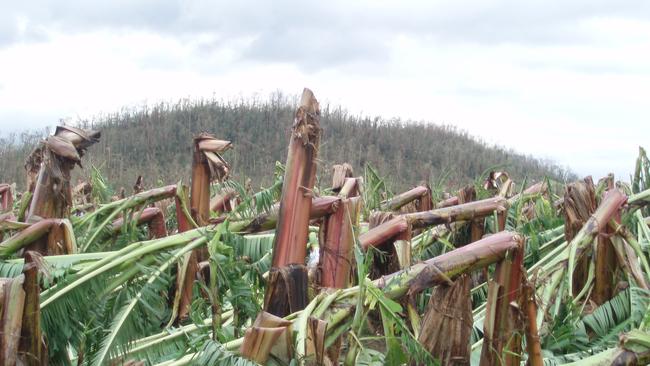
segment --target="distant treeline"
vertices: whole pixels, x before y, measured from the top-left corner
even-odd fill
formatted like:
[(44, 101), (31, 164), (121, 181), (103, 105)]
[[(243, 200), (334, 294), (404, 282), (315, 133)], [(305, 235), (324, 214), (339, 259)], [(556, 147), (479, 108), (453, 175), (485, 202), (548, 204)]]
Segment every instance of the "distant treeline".
[[(77, 123), (86, 128), (100, 129), (102, 133), (100, 142), (90, 147), (83, 162), (85, 170), (76, 169), (77, 174), (89, 175), (91, 164), (96, 166), (116, 189), (122, 186), (129, 192), (137, 176), (144, 175), (146, 187), (177, 182), (182, 178), (186, 183), (190, 177), (192, 136), (202, 131), (210, 132), (223, 139), (233, 141), (234, 149), (225, 153), (224, 157), (231, 164), (234, 179), (252, 178), (254, 189), (269, 184), (273, 176), (275, 161), (286, 161), (289, 133), (297, 100), (275, 93), (266, 100), (253, 99), (226, 102), (217, 100), (182, 100), (176, 103), (166, 103), (129, 109)], [(571, 172), (549, 161), (544, 161), (497, 146), (491, 146), (463, 131), (451, 126), (426, 123), (405, 122), (398, 119), (365, 118), (352, 115), (340, 107), (321, 105), (321, 125), (323, 132), (319, 156), (319, 176), (329, 185), (332, 164), (347, 162), (353, 165), (356, 174), (361, 174), (366, 163), (375, 167), (396, 192), (424, 181), (438, 182), (443, 176), (446, 186), (457, 187), (471, 182), (486, 170), (495, 166), (507, 171), (520, 183), (525, 176), (531, 181), (547, 176), (563, 181), (574, 177)], [(42, 131), (0, 137), (0, 182), (16, 182), (20, 191), (25, 187), (24, 159), (46, 132)]]

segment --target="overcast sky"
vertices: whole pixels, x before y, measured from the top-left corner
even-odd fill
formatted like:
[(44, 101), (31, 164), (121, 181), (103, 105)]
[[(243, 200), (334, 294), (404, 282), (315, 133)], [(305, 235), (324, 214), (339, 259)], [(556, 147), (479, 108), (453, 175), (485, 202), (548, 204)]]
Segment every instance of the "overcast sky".
[(276, 90), (297, 95), (307, 85), (322, 102), (341, 104), (353, 113), (453, 124), (484, 140), (543, 158), (550, 158), (582, 175), (602, 176), (611, 171), (626, 179), (632, 171), (639, 144), (650, 148), (650, 1), (554, 1), (362, 1), (218, 1), (116, 0), (97, 3), (85, 0), (19, 1), (0, 0), (0, 126), (4, 132), (53, 125), (61, 118), (74, 120), (145, 103), (182, 98), (264, 96)]

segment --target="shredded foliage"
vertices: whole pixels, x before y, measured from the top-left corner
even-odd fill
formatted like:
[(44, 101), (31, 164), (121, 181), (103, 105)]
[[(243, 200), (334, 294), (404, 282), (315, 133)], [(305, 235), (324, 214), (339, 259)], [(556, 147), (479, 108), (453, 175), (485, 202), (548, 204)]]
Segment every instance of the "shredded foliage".
[[(409, 233), (410, 256), (399, 257), (402, 271), (391, 279), (405, 279), (404, 283), (388, 282), (401, 291), (392, 291), (383, 278), (374, 278), (374, 268), (387, 266), (391, 245), (363, 250), (359, 238), (363, 228), (354, 223), (350, 251), (338, 253), (352, 267), (350, 277), (353, 287), (342, 289), (321, 289), (317, 274), (309, 273), (308, 307), (284, 318), (292, 324), (286, 355), (271, 354), (268, 365), (309, 365), (316, 357), (312, 345), (322, 340), (327, 357), (339, 357), (330, 361), (347, 365), (436, 365), (440, 364), (417, 339), (422, 332), (420, 319), (432, 294), (431, 288), (412, 292), (420, 263), (452, 251), (466, 259), (474, 256), (461, 248), (475, 236), (470, 221), (478, 219), (478, 235), (498, 233), (505, 214), (505, 229), (526, 238), (522, 271), (534, 292), (537, 318), (528, 320), (524, 301), (507, 304), (523, 319), (536, 322), (545, 365), (557, 365), (611, 352), (626, 341), (638, 352), (650, 351), (650, 343), (645, 342), (650, 322), (650, 292), (642, 287), (650, 278), (647, 262), (650, 245), (649, 213), (650, 163), (644, 149), (640, 149), (631, 185), (618, 184), (630, 196), (628, 207), (615, 207), (625, 230), (599, 230), (579, 243), (565, 240), (560, 184), (546, 177), (544, 192), (523, 194), (527, 181), (511, 191), (501, 190), (505, 181), (493, 180), (493, 172), (505, 166), (491, 166), (473, 182), (478, 200), (503, 194), (504, 207), (459, 221), (384, 238), (388, 244)], [(282, 193), (285, 166), (276, 162), (272, 184), (254, 193), (248, 180), (230, 180), (212, 185), (213, 193), (235, 190), (238, 202), (231, 212), (214, 214), (212, 224), (179, 234), (174, 198), (156, 204), (164, 211), (169, 237), (149, 241), (146, 229), (136, 224), (146, 208), (156, 200), (170, 197), (170, 190), (155, 199), (150, 195), (133, 196), (112, 203), (114, 191), (95, 165), (90, 171), (93, 207), (70, 218), (79, 253), (44, 258), (39, 271), (41, 324), (51, 365), (115, 365), (131, 361), (143, 361), (147, 365), (255, 365), (237, 353), (245, 335), (262, 310), (273, 253), (274, 231), (244, 235), (231, 231), (232, 227), (275, 210)], [(471, 336), (473, 364), (481, 357), (484, 332), (490, 328), (488, 309), (489, 291), (494, 291), (495, 267), (504, 265), (503, 257), (512, 253), (512, 246), (499, 257), (489, 258), (491, 264), (471, 274), (474, 323)], [(597, 306), (592, 297), (597, 236), (619, 239), (618, 256), (623, 259), (611, 276), (616, 287), (610, 300)], [(366, 219), (393, 195), (384, 178), (369, 164), (364, 164), (361, 217)], [(590, 275), (579, 294), (574, 293), (571, 275), (579, 264), (576, 246), (580, 245)], [(429, 177), (434, 203), (448, 197), (450, 170), (437, 177)], [(19, 258), (0, 261), (0, 278), (16, 278), (25, 267)], [(326, 233), (310, 227), (310, 237), (294, 239), (315, 249)], [(189, 295), (189, 314), (179, 319), (175, 300)], [(599, 203), (606, 191), (607, 182), (602, 181), (596, 189)], [(334, 194), (331, 190), (315, 188), (307, 194)], [(185, 293), (177, 287), (177, 279), (188, 279)], [(464, 268), (446, 278), (447, 283), (468, 269)], [(181, 183), (177, 184), (176, 199), (184, 196)], [(312, 324), (318, 324), (321, 334), (310, 334)], [(20, 215), (26, 202), (13, 204)], [(118, 218), (125, 222), (118, 231), (113, 225)], [(526, 329), (517, 325), (516, 334), (525, 334)], [(309, 223), (318, 227), (323, 222), (315, 220)], [(500, 357), (513, 351), (504, 348)], [(528, 356), (521, 350), (522, 362)]]

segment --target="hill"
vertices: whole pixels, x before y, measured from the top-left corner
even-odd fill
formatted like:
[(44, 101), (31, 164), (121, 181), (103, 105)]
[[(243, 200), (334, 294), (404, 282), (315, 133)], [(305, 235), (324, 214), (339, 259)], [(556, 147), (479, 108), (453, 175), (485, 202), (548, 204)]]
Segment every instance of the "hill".
[[(285, 162), (288, 136), (296, 103), (294, 99), (275, 94), (265, 100), (241, 100), (237, 102), (226, 102), (215, 100), (182, 100), (176, 103), (161, 103), (154, 106), (128, 109), (77, 123), (86, 128), (91, 127), (102, 130), (101, 142), (88, 150), (84, 175), (88, 173), (90, 164), (96, 165), (115, 187), (131, 187), (138, 174), (143, 174), (147, 186), (176, 182), (181, 178), (188, 179), (191, 162), (191, 137), (201, 131), (209, 131), (220, 138), (232, 141), (235, 147), (224, 156), (231, 165), (235, 180), (250, 176), (254, 187), (267, 184), (272, 175), (275, 161)], [(321, 106), (323, 135), (321, 143), (319, 176), (329, 181), (332, 164), (349, 162), (359, 174), (367, 163), (378, 169), (396, 191), (407, 188), (423, 180), (437, 180), (445, 176), (445, 184), (454, 187), (467, 183), (491, 167), (500, 166), (521, 182), (525, 176), (530, 180), (537, 180), (546, 175), (562, 181), (573, 174), (549, 161), (544, 161), (497, 146), (490, 146), (466, 132), (447, 125), (407, 122), (396, 119), (369, 118), (353, 116), (340, 107)], [(24, 159), (42, 136), (43, 132), (6, 136), (0, 140), (0, 182), (17, 182), (20, 191), (24, 187), (25, 175), (23, 167)]]

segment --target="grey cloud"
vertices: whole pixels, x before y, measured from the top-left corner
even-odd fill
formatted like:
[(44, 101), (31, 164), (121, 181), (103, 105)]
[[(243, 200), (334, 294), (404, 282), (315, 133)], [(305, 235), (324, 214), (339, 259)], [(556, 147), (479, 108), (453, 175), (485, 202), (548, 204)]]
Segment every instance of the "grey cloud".
[(643, 1), (628, 1), (623, 3), (597, 0), (592, 1), (579, 0), (570, 2), (554, 1), (476, 1), (472, 5), (448, 2), (445, 6), (431, 6), (419, 11), (405, 7), (399, 7), (386, 15), (385, 23), (396, 29), (404, 29), (416, 34), (427, 34), (444, 39), (469, 42), (492, 43), (512, 42), (519, 43), (534, 43), (563, 40), (574, 40), (583, 41), (586, 37), (577, 26), (581, 21), (601, 17), (611, 16), (646, 20), (650, 20), (650, 3)]
[(301, 2), (285, 1), (244, 1), (119, 0), (104, 2), (92, 2), (81, 0), (50, 0), (40, 4), (17, 2), (7, 5), (4, 10), (5, 14), (21, 15), (31, 19), (36, 24), (54, 25), (71, 30), (83, 30), (101, 27), (128, 27), (175, 33), (214, 32), (232, 35), (243, 34), (255, 34), (261, 31), (277, 31), (306, 28), (341, 30), (379, 30), (412, 33), (430, 33), (469, 39), (500, 41), (518, 37), (522, 33), (535, 34), (537, 28), (552, 28), (561, 24), (570, 24), (582, 19), (600, 16), (619, 16), (650, 20), (650, 4), (642, 0), (619, 2), (599, 0), (581, 0), (568, 2), (552, 1), (478, 1), (473, 3), (448, 1), (436, 2), (425, 1), (363, 2), (332, 1), (328, 2), (310, 1)]
[(329, 30), (309, 29), (293, 29), (275, 33), (262, 33), (249, 47), (242, 57), (274, 62), (298, 62), (307, 70), (319, 69), (328, 65), (335, 65), (357, 61), (372, 60), (379, 63), (384, 61), (389, 51), (385, 44), (377, 37), (363, 32), (350, 34), (333, 32)]
[(178, 20), (179, 15), (182, 14), (182, 7), (179, 2), (165, 0), (161, 1), (151, 0), (130, 1), (126, 0), (117, 0), (101, 2), (78, 0), (68, 0), (64, 1), (54, 1), (49, 16), (52, 21), (63, 29), (74, 31), (82, 31), (87, 29), (104, 28), (121, 28), (144, 29), (156, 31), (169, 31)]
[[(434, 2), (430, 1), (413, 2), (407, 1), (384, 2), (370, 1), (353, 2), (343, 1), (206, 1), (157, 0), (92, 2), (81, 0), (51, 0), (41, 4), (15, 2), (7, 6), (4, 18), (9, 19), (21, 16), (27, 18), (29, 29), (47, 28), (70, 32), (84, 32), (97, 29), (134, 29), (145, 30), (190, 40), (198, 34), (212, 34), (217, 41), (197, 48), (197, 52), (209, 52), (211, 47), (221, 48), (227, 40), (254, 38), (253, 43), (240, 55), (244, 61), (291, 62), (308, 69), (318, 69), (345, 63), (365, 60), (375, 62), (387, 58), (389, 38), (401, 34), (432, 43), (467, 43), (488, 44), (511, 43), (532, 44), (590, 42), (590, 35), (584, 34), (578, 26), (581, 21), (603, 16), (613, 16), (650, 21), (650, 2), (642, 0), (619, 2), (601, 0), (555, 1), (479, 1), (470, 3), (451, 1)], [(0, 30), (0, 44), (26, 40), (24, 35), (16, 34), (16, 28), (3, 21)]]
[(21, 19), (17, 14), (7, 13), (0, 13), (0, 47), (18, 42), (35, 42), (48, 40), (43, 27), (31, 25), (26, 17)]
[(46, 0), (41, 3), (24, 3), (16, 2), (15, 8), (7, 10), (18, 16), (26, 17), (32, 23), (71, 32), (81, 32), (100, 28), (140, 28), (156, 30), (162, 30), (174, 23), (181, 12), (181, 7), (177, 1), (161, 0), (163, 1), (147, 0), (132, 1), (124, 0), (101, 1), (67, 0), (58, 1), (54, 0)]
[(177, 21), (181, 8), (177, 1), (156, 1), (152, 0), (136, 1), (118, 0), (101, 2), (77, 0), (46, 0), (42, 2), (16, 1), (4, 5), (0, 17), (0, 46), (18, 42), (27, 42), (32, 41), (45, 34), (44, 30), (55, 30), (67, 33), (80, 33), (100, 29), (148, 29), (156, 32), (169, 31), (171, 25)]

